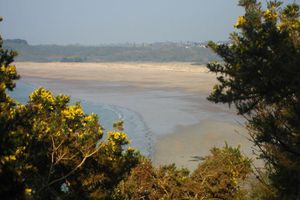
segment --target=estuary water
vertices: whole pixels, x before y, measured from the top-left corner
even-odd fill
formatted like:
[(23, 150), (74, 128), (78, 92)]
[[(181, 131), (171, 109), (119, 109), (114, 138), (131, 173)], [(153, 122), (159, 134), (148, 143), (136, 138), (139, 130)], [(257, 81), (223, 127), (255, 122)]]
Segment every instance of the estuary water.
[[(124, 129), (131, 141), (130, 146), (132, 146), (139, 150), (144, 155), (150, 158), (153, 154), (153, 137), (149, 129), (146, 124), (143, 120), (139, 113), (136, 112), (127, 108), (115, 105), (110, 105), (95, 101), (89, 101), (85, 99), (81, 99), (79, 94), (77, 97), (72, 95), (70, 104), (74, 104), (76, 102), (80, 102), (86, 114), (94, 113), (99, 116), (101, 125), (105, 128), (106, 131), (111, 130), (114, 122), (117, 120), (124, 120), (125, 124)], [(25, 78), (17, 81), (17, 86), (13, 92), (9, 92), (11, 96), (21, 103), (25, 103), (28, 101), (28, 97), (36, 88), (40, 87), (44, 87), (53, 91), (55, 95), (59, 94), (62, 87), (48, 80), (43, 79), (31, 78)], [(53, 86), (58, 87), (53, 89)], [(63, 93), (67, 95), (69, 94)]]

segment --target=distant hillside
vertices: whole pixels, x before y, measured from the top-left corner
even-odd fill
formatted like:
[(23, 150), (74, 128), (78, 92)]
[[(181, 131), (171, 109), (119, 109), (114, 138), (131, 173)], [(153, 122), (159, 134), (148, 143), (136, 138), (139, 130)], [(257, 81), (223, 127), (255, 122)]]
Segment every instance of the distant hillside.
[(219, 60), (219, 57), (215, 54), (203, 44), (190, 42), (182, 43), (175, 43), (169, 42), (163, 43), (141, 44), (130, 44), (116, 45), (94, 46), (68, 45), (67, 46), (55, 45), (31, 45), (27, 43), (27, 41), (19, 39), (12, 40), (4, 40), (4, 47), (7, 49), (12, 49), (17, 51), (19, 54), (15, 61), (55, 62), (108, 62), (125, 61), (129, 62), (136, 61), (163, 62), (192, 62), (202, 64), (212, 60)]

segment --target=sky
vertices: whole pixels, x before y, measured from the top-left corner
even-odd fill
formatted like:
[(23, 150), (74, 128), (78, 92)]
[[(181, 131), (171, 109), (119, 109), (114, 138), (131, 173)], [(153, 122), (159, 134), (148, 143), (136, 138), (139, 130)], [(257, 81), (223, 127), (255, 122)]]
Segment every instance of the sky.
[(230, 32), (234, 31), (234, 25), (237, 17), (243, 14), (243, 9), (237, 6), (239, 0), (0, 0), (0, 15), (4, 20), (0, 25), (0, 33), (4, 39), (14, 39), (18, 38), (27, 40), (31, 44), (59, 44), (63, 45), (72, 44), (92, 45), (126, 43), (135, 43), (170, 42), (192, 41), (199, 42), (211, 40), (218, 41), (227, 40)]

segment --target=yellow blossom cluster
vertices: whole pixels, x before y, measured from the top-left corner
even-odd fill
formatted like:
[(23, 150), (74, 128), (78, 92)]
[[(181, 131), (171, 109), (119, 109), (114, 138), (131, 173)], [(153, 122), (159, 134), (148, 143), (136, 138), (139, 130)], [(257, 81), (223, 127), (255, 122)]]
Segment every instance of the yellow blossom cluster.
[(6, 89), (6, 86), (4, 82), (1, 82), (0, 85), (0, 92), (2, 89), (2, 91)]
[(15, 65), (11, 65), (5, 66), (6, 65), (1, 65), (0, 70), (1, 81), (0, 84), (0, 91), (4, 92), (3, 91), (8, 87), (10, 87), (10, 89), (12, 89), (11, 87), (14, 87), (12, 83), (14, 82), (12, 81), (18, 78), (18, 77)]
[(0, 160), (1, 163), (4, 164), (11, 161), (15, 161), (16, 160), (16, 156), (14, 155), (10, 155), (6, 156), (3, 156)]
[(19, 148), (18, 146), (15, 152), (15, 156), (16, 154), (17, 156), (23, 153), (26, 148), (25, 146), (20, 146)]
[(243, 26), (244, 24), (245, 26), (246, 20), (244, 16), (239, 16), (236, 23), (234, 27), (237, 28), (239, 28)]
[(95, 116), (92, 114), (93, 115), (89, 115), (84, 118), (84, 120), (86, 123), (93, 122), (95, 120)]
[(108, 140), (110, 145), (112, 149), (112, 151), (117, 151), (115, 150), (120, 149), (120, 145), (125, 145), (129, 143), (129, 141), (127, 135), (123, 132), (114, 131), (110, 131), (109, 133), (108, 131), (108, 137), (109, 135)]
[(128, 140), (127, 136), (124, 132), (110, 131), (112, 132), (108, 132), (109, 136), (110, 139), (116, 141), (126, 141)]
[(292, 25), (291, 27), (296, 30), (296, 29), (299, 30), (300, 28), (300, 19), (296, 20), (295, 21)]
[(0, 70), (1, 73), (5, 72), (5, 68), (6, 69), (4, 65), (1, 65)]
[(136, 150), (132, 147), (128, 147), (127, 150), (128, 152), (132, 152)]
[(16, 66), (14, 65), (9, 65), (8, 67), (7, 65), (6, 71), (8, 75), (16, 75), (17, 73)]
[(32, 189), (30, 188), (26, 188), (25, 191), (25, 193), (30, 194), (32, 191)]
[(74, 119), (78, 116), (81, 117), (84, 115), (83, 111), (80, 105), (78, 104), (70, 106), (69, 106), (65, 109), (62, 111), (62, 113), (65, 117), (65, 118), (73, 120)]
[(50, 128), (48, 122), (44, 121), (38, 121), (34, 120), (35, 122), (33, 125), (33, 130), (39, 130), (43, 132), (44, 134), (49, 133), (51, 129)]
[(40, 88), (36, 90), (30, 95), (30, 101), (34, 102), (35, 101), (39, 101), (39, 100), (43, 102), (54, 103), (55, 99), (52, 93), (49, 91), (43, 88)]
[(3, 73), (7, 73), (9, 75), (13, 75), (17, 74), (16, 67), (15, 65), (8, 65), (7, 67), (3, 65), (0, 67), (0, 72)]
[(288, 30), (295, 30), (299, 32), (300, 26), (300, 19), (294, 20), (289, 20), (283, 17), (282, 23), (281, 24), (277, 26), (277, 28), (279, 31)]
[(239, 172), (235, 170), (231, 170), (232, 177), (232, 181), (235, 186), (238, 185)]
[(277, 18), (277, 13), (273, 10), (275, 9), (267, 9), (263, 14), (264, 18), (267, 20), (273, 20)]
[(21, 147), (17, 147), (17, 149), (16, 149), (14, 154), (9, 155), (5, 156), (3, 156), (0, 160), (1, 163), (4, 164), (8, 162), (17, 160), (17, 157), (21, 155), (24, 151), (27, 148), (24, 146), (19, 146)]

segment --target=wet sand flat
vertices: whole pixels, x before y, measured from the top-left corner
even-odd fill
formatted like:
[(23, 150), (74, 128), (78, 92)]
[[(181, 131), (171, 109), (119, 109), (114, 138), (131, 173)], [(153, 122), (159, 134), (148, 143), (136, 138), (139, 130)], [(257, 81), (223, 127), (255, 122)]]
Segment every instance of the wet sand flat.
[(21, 62), (16, 64), (19, 73), (26, 80), (35, 80), (37, 85), (40, 83), (46, 83), (50, 88), (56, 92), (62, 92), (70, 95), (74, 97), (86, 100), (95, 103), (114, 105), (124, 107), (139, 113), (149, 128), (154, 137), (153, 152), (153, 162), (158, 165), (170, 163), (174, 162), (180, 166), (193, 169), (197, 166), (197, 162), (192, 161), (194, 156), (206, 156), (212, 146), (223, 146), (226, 140), (231, 145), (240, 145), (243, 152), (248, 155), (251, 155), (251, 144), (246, 137), (246, 132), (242, 124), (243, 120), (236, 115), (233, 109), (229, 110), (227, 105), (216, 105), (207, 101), (206, 98), (216, 82), (215, 74), (209, 73), (205, 66), (196, 66), (189, 63), (39, 63)]
[(214, 147), (222, 147), (226, 145), (226, 142), (229, 145), (236, 146), (240, 145), (243, 154), (252, 157), (252, 144), (248, 140), (247, 132), (242, 124), (231, 122), (225, 122), (219, 121), (212, 119), (204, 120), (196, 124), (185, 126), (178, 126), (174, 132), (166, 136), (161, 137), (159, 141), (155, 146), (155, 158), (154, 162), (156, 165), (176, 163), (178, 166), (185, 167), (189, 169), (195, 169), (200, 162), (199, 158), (203, 157), (210, 154), (210, 149)]

